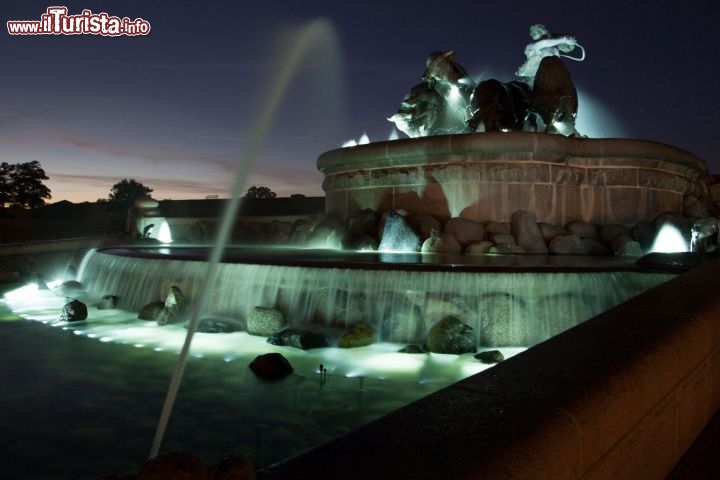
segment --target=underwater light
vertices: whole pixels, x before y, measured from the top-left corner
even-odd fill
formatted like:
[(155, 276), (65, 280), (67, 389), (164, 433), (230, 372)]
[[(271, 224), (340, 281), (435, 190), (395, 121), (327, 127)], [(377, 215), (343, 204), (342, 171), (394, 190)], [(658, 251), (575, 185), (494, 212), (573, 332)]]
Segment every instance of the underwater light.
[(167, 221), (163, 220), (158, 232), (157, 239), (162, 243), (167, 244), (172, 243), (172, 236), (169, 225), (168, 225)]
[(656, 253), (670, 253), (687, 252), (690, 250), (687, 242), (678, 228), (671, 224), (665, 222), (656, 236), (649, 252)]

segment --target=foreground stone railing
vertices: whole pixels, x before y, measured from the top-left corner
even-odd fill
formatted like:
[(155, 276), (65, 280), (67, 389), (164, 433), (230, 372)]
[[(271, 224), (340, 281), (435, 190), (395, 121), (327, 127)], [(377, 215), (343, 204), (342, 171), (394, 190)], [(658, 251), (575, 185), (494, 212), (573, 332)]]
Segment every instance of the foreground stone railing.
[(716, 259), (680, 276), (492, 368), (427, 397), (322, 446), (260, 472), (260, 478), (267, 480), (289, 479), (472, 478), (627, 478), (660, 479), (666, 476), (720, 406), (720, 297), (714, 289), (720, 270), (720, 260)]

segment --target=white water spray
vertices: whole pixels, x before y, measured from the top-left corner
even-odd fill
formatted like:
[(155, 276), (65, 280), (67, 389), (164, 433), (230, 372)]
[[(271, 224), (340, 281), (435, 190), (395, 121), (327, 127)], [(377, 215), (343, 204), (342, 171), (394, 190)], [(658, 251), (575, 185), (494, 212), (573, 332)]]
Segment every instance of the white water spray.
[[(226, 246), (240, 206), (242, 193), (252, 166), (260, 151), (277, 109), (286, 92), (291, 80), (298, 69), (299, 64), (313, 45), (334, 44), (334, 35), (332, 27), (327, 21), (320, 20), (312, 23), (303, 29), (293, 43), (271, 88), (270, 93), (253, 132), (249, 138), (249, 145), (241, 160), (230, 199), (223, 216), (217, 238), (207, 265), (205, 280), (194, 303), (184, 343), (172, 378), (168, 390), (151, 448), (149, 458), (156, 457), (160, 449), (169, 418), (172, 410), (187, 362), (190, 346), (202, 312), (204, 312), (210, 292), (214, 289), (219, 264)], [(333, 42), (321, 42), (329, 37)]]

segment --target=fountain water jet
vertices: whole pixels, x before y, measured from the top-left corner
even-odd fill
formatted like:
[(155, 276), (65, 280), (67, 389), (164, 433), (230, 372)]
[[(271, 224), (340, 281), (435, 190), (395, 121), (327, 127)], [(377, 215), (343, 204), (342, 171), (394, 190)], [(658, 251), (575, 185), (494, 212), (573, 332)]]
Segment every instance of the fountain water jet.
[(198, 324), (201, 314), (205, 309), (209, 291), (213, 290), (219, 263), (228, 240), (238, 212), (245, 183), (252, 166), (260, 151), (266, 135), (278, 107), (287, 90), (291, 80), (306, 52), (323, 38), (334, 38), (332, 28), (327, 21), (317, 20), (302, 30), (281, 65), (281, 70), (275, 78), (253, 131), (249, 137), (249, 142), (238, 168), (229, 202), (223, 215), (215, 244), (211, 251), (204, 282), (194, 303), (185, 341), (183, 345), (177, 365), (171, 381), (150, 452), (149, 457), (153, 458), (157, 456), (187, 362), (188, 355), (193, 336)]

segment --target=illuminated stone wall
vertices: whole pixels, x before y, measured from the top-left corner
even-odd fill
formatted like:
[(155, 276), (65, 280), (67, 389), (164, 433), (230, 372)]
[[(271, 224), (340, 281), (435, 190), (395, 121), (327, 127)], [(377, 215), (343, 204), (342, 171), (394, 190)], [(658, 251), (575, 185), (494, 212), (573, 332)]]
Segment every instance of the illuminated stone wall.
[(706, 185), (707, 169), (705, 162), (687, 152), (665, 144), (643, 140), (570, 138), (558, 135), (523, 133), (480, 133), (475, 134), (445, 135), (374, 143), (329, 151), (318, 157), (318, 168), (325, 176), (326, 212), (338, 211), (345, 217), (358, 210), (369, 208), (380, 210), (399, 209), (430, 214), (443, 220), (458, 216), (478, 221), (507, 221), (516, 210), (526, 210), (535, 213), (539, 221), (558, 224), (581, 220), (602, 224), (616, 223), (630, 225), (642, 220), (649, 220), (661, 213), (683, 213), (684, 200), (691, 196), (702, 199), (709, 198)]

